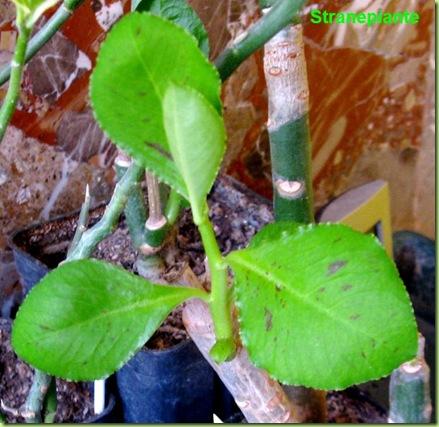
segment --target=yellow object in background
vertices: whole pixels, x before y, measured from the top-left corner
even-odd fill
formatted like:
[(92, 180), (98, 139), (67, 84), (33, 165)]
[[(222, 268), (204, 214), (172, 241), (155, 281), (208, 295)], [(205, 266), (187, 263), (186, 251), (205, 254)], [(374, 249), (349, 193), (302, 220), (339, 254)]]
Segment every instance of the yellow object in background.
[(391, 224), (389, 187), (387, 182), (382, 180), (377, 180), (349, 190), (331, 202), (324, 208), (319, 217), (319, 222), (326, 222), (341, 223), (349, 226), (358, 231), (366, 233), (371, 232), (375, 234), (384, 246), (389, 256), (393, 258), (393, 249)]

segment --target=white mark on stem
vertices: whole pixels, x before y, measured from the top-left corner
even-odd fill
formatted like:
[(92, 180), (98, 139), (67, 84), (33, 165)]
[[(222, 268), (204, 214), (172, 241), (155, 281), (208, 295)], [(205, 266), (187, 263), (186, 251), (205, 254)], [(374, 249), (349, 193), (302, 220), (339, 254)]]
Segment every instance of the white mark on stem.
[(278, 193), (281, 197), (289, 199), (297, 199), (301, 197), (304, 193), (305, 187), (303, 183), (299, 181), (290, 181), (282, 179), (277, 179), (275, 182), (275, 186)]

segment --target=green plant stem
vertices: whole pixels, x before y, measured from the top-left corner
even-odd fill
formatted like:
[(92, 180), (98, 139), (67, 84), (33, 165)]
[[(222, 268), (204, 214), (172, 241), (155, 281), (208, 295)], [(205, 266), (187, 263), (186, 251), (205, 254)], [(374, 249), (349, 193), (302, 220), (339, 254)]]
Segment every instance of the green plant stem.
[(264, 68), (268, 91), (269, 107), (268, 121), (267, 125), (270, 141), (274, 202), (275, 220), (288, 220), (303, 223), (314, 223), (311, 172), (311, 147), (308, 116), (309, 100), (309, 93), (302, 30), (302, 25), (290, 25), (280, 30), (265, 46), (264, 61)]
[(171, 189), (165, 209), (165, 215), (167, 219), (168, 225), (174, 225), (180, 213), (182, 206), (182, 196), (173, 189)]
[(21, 22), (22, 20), (17, 17), (17, 24), (19, 32), (12, 61), (11, 62), (11, 76), (9, 86), (7, 92), (0, 110), (0, 142), (2, 141), (8, 125), (15, 110), (19, 97), (23, 70), (25, 62), (25, 53), (31, 31), (31, 29), (27, 28), (25, 24)]
[(228, 287), (228, 282), (227, 267), (220, 252), (212, 224), (207, 216), (208, 208), (206, 202), (205, 214), (197, 225), (207, 257), (211, 278), (211, 295), (210, 308), (215, 328), (216, 344), (211, 350), (211, 354), (215, 361), (221, 362), (232, 359), (236, 351), (233, 339), (233, 326), (231, 312), (231, 304), (230, 291)]
[[(146, 211), (143, 193), (140, 182), (136, 182), (133, 186), (124, 210), (126, 221), (130, 234), (133, 245), (137, 249), (141, 248), (145, 243), (145, 233)], [(128, 170), (128, 167), (122, 166), (119, 164), (115, 164), (116, 175), (119, 182)]]
[(389, 401), (390, 399), (389, 420), (390, 423), (409, 423), (413, 424), (430, 423), (432, 410), (430, 391), (430, 371), (428, 366), (425, 361), (424, 354), (425, 338), (419, 335), (418, 355), (414, 360), (407, 362), (402, 365), (391, 374), (389, 389)]
[(247, 30), (243, 38), (236, 41), (222, 52), (215, 61), (215, 64), (223, 81), (227, 79), (242, 62), (246, 59), (254, 52), (261, 47), (277, 33), (294, 19), (304, 4), (306, 0), (278, 0), (269, 12), (262, 18)]
[(149, 215), (145, 225), (145, 240), (154, 253), (161, 247), (168, 230), (167, 218), (163, 215), (161, 203), (159, 181), (152, 173), (148, 172), (146, 174), (146, 179), (148, 198)]
[(116, 186), (112, 197), (101, 220), (91, 228), (84, 233), (80, 241), (69, 257), (69, 261), (86, 258), (90, 257), (99, 242), (109, 235), (114, 229), (133, 189), (135, 189), (137, 184), (143, 176), (144, 170), (138, 163), (134, 162), (133, 163)]
[[(27, 47), (25, 57), (25, 62), (27, 62), (48, 42), (66, 21), (71, 16), (73, 12), (84, 0), (65, 0), (63, 3), (52, 16), (49, 20), (30, 40)], [(0, 85), (2, 85), (11, 77), (11, 68), (9, 64), (0, 70)]]
[[(133, 162), (116, 186), (110, 201), (101, 220), (94, 226), (82, 234), (81, 238), (75, 247), (66, 259), (68, 261), (81, 259), (89, 257), (99, 243), (112, 232), (116, 225), (131, 193), (143, 176), (144, 171), (141, 166)], [(47, 387), (41, 387), (40, 384), (48, 382), (51, 377), (40, 371), (36, 370), (30, 393), (29, 394), (23, 412), (25, 414), (35, 414), (35, 418), (29, 418), (30, 422), (41, 422), (41, 413), (45, 395), (47, 391)]]
[(83, 202), (80, 213), (76, 230), (71, 244), (67, 254), (68, 259), (70, 255), (73, 250), (74, 250), (81, 239), (83, 234), (86, 230), (89, 216), (90, 202), (91, 201), (88, 184), (87, 183), (86, 188), (84, 202)]
[(45, 396), (49, 388), (50, 384), (52, 380), (52, 377), (38, 370), (35, 370), (33, 381), (32, 385), (24, 405), (24, 409), (22, 413), (25, 419), (26, 423), (41, 423), (41, 412), (43, 405)]
[[(273, 186), (273, 204), (276, 221), (288, 220), (303, 223), (314, 223), (311, 172), (311, 147), (308, 116), (308, 85), (303, 44), (302, 29), (300, 25), (289, 26), (283, 28), (266, 43), (264, 55), (264, 68), (267, 85), (269, 102), (269, 120), (267, 126), (269, 132)], [(325, 422), (327, 418), (326, 399), (326, 392), (303, 387), (283, 387), (290, 400), (308, 422)], [(273, 0), (258, 0), (262, 9), (273, 6)], [(290, 70), (287, 74), (278, 70)]]
[(54, 423), (55, 418), (57, 409), (57, 404), (56, 383), (56, 379), (52, 378), (45, 400), (43, 423)]
[[(298, 119), (285, 124), (275, 130), (269, 131), (271, 157), (274, 188), (274, 211), (276, 220), (280, 221), (285, 220), (289, 220), (304, 223), (310, 223), (314, 222), (313, 210), (312, 208), (313, 202), (311, 176), (311, 164), (310, 141), (308, 118), (308, 114), (306, 114)], [(294, 188), (292, 182), (302, 186), (303, 190), (298, 197), (290, 197), (288, 194), (288, 188)], [(287, 186), (285, 191), (281, 191), (283, 183)]]

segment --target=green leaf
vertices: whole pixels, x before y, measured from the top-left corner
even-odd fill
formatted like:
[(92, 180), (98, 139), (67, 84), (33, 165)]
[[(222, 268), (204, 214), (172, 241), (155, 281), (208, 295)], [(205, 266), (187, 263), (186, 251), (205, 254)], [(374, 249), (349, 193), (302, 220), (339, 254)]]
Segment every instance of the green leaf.
[(163, 181), (170, 185), (187, 198), (184, 185), (169, 153), (169, 148), (163, 125), (163, 97), (170, 83), (183, 84), (200, 92), (217, 111), (221, 113), (220, 90), (220, 81), (217, 71), (207, 60), (198, 48), (196, 40), (179, 26), (156, 16), (146, 13), (131, 13), (115, 24), (101, 48), (91, 82), (91, 99), (97, 120), (103, 129), (116, 144), (154, 173)]
[(135, 10), (140, 11), (149, 12), (155, 15), (160, 16), (177, 24), (184, 28), (188, 31), (197, 39), (199, 47), (207, 57), (209, 54), (209, 42), (207, 32), (202, 22), (195, 11), (188, 5), (187, 0), (141, 0), (134, 3)]
[(154, 285), (143, 279), (105, 262), (94, 260), (83, 260), (66, 263), (49, 273), (29, 294), (20, 308), (13, 326), (12, 343), (15, 351), (22, 359), (38, 369), (55, 376), (77, 381), (105, 378), (118, 369), (148, 340), (173, 308), (189, 298), (205, 296), (203, 292), (196, 289), (158, 285)]
[(225, 150), (225, 141), (226, 135), (223, 120), (206, 99), (193, 89), (185, 87), (170, 85), (164, 97), (164, 124), (172, 157), (184, 182), (185, 190), (189, 197), (195, 223), (199, 224), (206, 213), (206, 197), (212, 186), (218, 172)]
[(232, 253), (227, 258), (235, 274), (234, 293), (239, 312), (241, 336), (252, 361), (283, 383), (306, 386), (321, 389), (339, 389), (387, 375), (402, 363), (414, 357), (417, 349), (417, 330), (410, 301), (393, 263), (376, 239), (370, 235), (364, 235), (342, 225), (297, 226), (284, 223), (268, 225), (249, 248)]

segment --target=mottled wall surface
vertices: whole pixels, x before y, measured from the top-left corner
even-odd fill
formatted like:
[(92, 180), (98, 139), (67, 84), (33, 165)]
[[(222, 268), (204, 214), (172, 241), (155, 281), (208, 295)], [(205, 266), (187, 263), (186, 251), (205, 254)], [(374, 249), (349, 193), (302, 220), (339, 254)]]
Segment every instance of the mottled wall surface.
[[(311, 102), (310, 116), (313, 145), (313, 169), (317, 208), (348, 188), (378, 178), (388, 179), (391, 185), (394, 229), (414, 229), (432, 236), (434, 227), (433, 91), (433, 24), (434, 2), (418, 0), (309, 1), (303, 17)], [(14, 118), (12, 128), (0, 151), (0, 245), (4, 245), (4, 235), (13, 229), (34, 221), (46, 219), (78, 207), (82, 200), (85, 183), (90, 183), (95, 200), (101, 200), (109, 194), (111, 183), (110, 165), (114, 156), (114, 148), (100, 131), (93, 119), (87, 100), (88, 79), (105, 32), (128, 8), (127, 0), (86, 0), (63, 29), (27, 66), (19, 108)], [(271, 195), (268, 139), (265, 127), (267, 101), (262, 65), (262, 53), (258, 52), (246, 61), (224, 86), (223, 94), (229, 141), (226, 170), (266, 197)], [(256, 0), (226, 0), (222, 1), (190, 0), (208, 27), (213, 59), (232, 38), (239, 35), (260, 16)], [(421, 14), (421, 23), (416, 26), (315, 25), (310, 23), (309, 12), (314, 7), (333, 11), (416, 10)], [(16, 36), (12, 21), (14, 12), (10, 2), (0, 0), (0, 66), (10, 59)], [(0, 98), (6, 90), (6, 85), (0, 88)]]
[[(313, 147), (313, 176), (316, 206), (320, 207), (349, 188), (379, 178), (385, 179), (390, 182), (392, 201), (392, 220), (394, 229), (413, 229), (434, 237), (434, 104), (434, 2), (418, 0), (356, 0), (352, 1), (319, 1), (309, 2), (304, 18), (305, 45), (310, 89), (310, 118)], [(257, 54), (246, 62), (225, 86), (226, 114), (230, 136), (229, 171), (248, 185), (267, 196), (271, 196), (269, 149), (265, 120), (266, 98), (262, 68), (262, 56)], [(421, 15), (420, 25), (379, 26), (371, 27), (356, 25), (315, 25), (310, 22), (309, 10), (316, 7), (330, 11), (416, 11)]]

